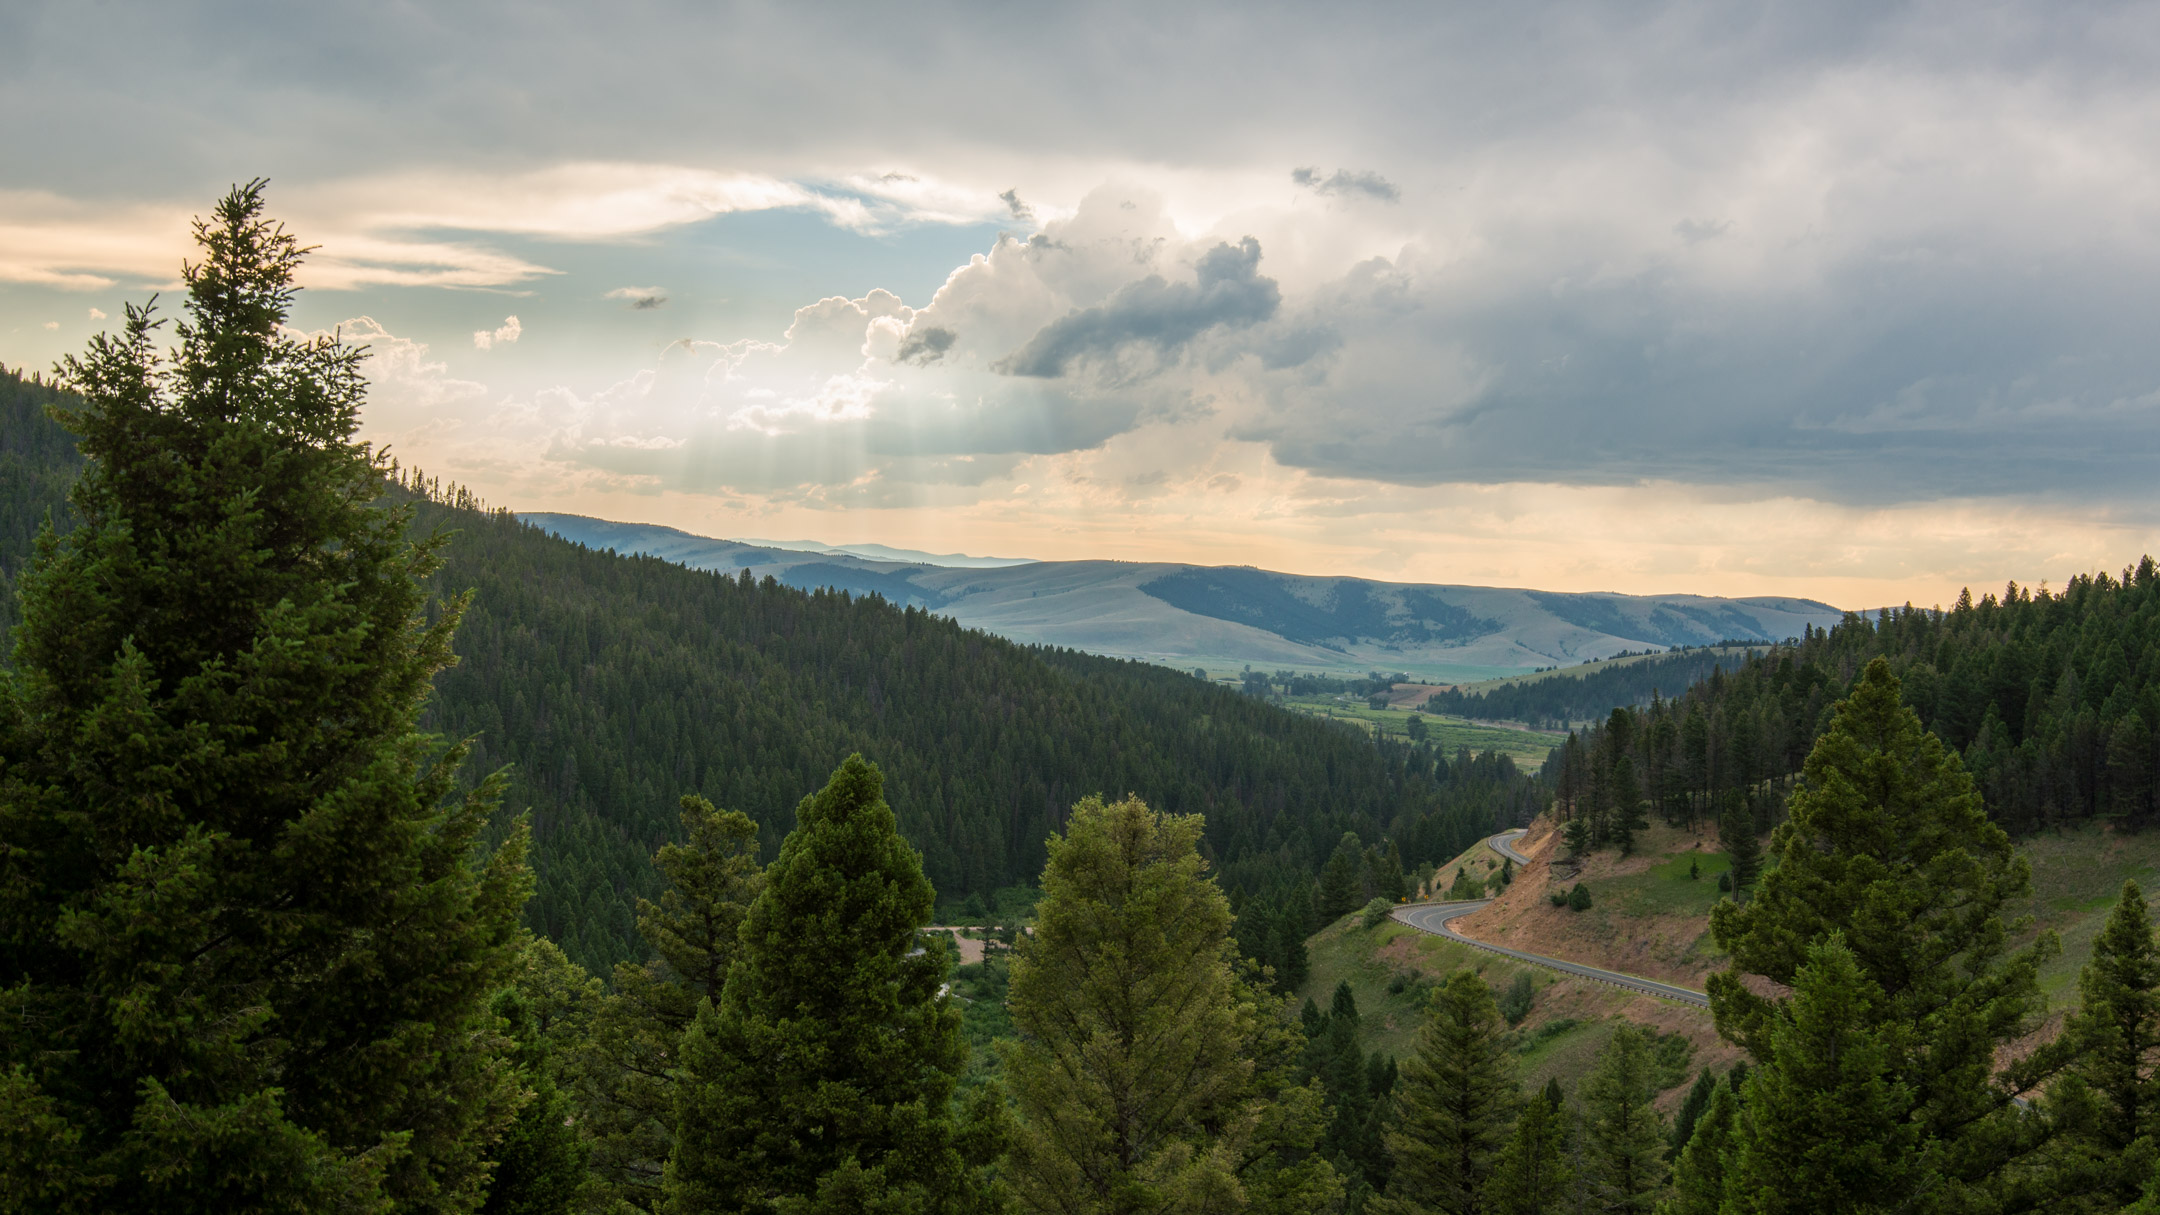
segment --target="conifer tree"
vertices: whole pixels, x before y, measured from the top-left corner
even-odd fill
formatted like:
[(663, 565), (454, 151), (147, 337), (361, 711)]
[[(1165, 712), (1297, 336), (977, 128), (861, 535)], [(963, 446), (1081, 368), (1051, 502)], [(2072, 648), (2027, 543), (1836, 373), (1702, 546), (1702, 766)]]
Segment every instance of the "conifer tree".
[(1626, 1024), (1616, 1031), (1579, 1090), (1584, 1107), (1583, 1132), (1588, 1188), (1600, 1212), (1650, 1213), (1663, 1190), (1668, 1170), (1663, 1153), (1668, 1133), (1655, 1109), (1657, 1066), (1650, 1032)]
[(1157, 813), (1133, 797), (1110, 805), (1092, 796), (1075, 806), (1064, 834), (1051, 836), (1035, 932), (1014, 951), (1009, 1005), (1019, 1037), (999, 1044), (1018, 1122), (1005, 1171), (1019, 1210), (1071, 1214), (1140, 1211), (1175, 1213), (1241, 1209), (1287, 1213), (1324, 1209), (1340, 1198), (1341, 1181), (1316, 1152), (1327, 1117), (1320, 1085), (1294, 1082), (1300, 1034), (1285, 1001), (1265, 996), (1235, 972), (1228, 905), (1198, 853), (1201, 819)]
[[(916, 852), (899, 835), (876, 768), (852, 754), (819, 793), (803, 799), (790, 832), (741, 923), (737, 951), (717, 1001), (704, 999), (682, 1044), (674, 1148), (666, 1173), (667, 1208), (673, 1212), (953, 1212), (983, 1209), (992, 1196), (981, 1169), (996, 1156), (997, 1127), (982, 1107), (958, 1115), (951, 1099), (967, 1058), (958, 1012), (940, 990), (951, 964), (943, 942), (922, 943), (936, 900)], [(735, 854), (722, 845), (706, 870), (722, 889)], [(711, 950), (712, 938), (689, 944)]]
[(560, 1215), (581, 1207), (591, 1195), (589, 1121), (578, 1114), (566, 1083), (575, 1052), (585, 1041), (601, 986), (545, 938), (528, 937), (514, 985), (496, 995), (492, 1008), (506, 1026), (519, 1079), (533, 1094), (490, 1154), (493, 1168), (482, 1215)]
[(1472, 1215), (1483, 1210), (1486, 1186), (1508, 1137), (1517, 1102), (1517, 1080), (1505, 1047), (1505, 1030), (1491, 990), (1473, 970), (1461, 969), (1432, 995), (1416, 1053), (1402, 1067), (1398, 1087), (1399, 1127), (1386, 1138), (1395, 1162), (1386, 1194), (1373, 1208), (1385, 1215)]
[(2039, 1051), (1997, 1079), (1993, 1062), (1998, 1050), (2031, 1029), (2041, 1006), (2036, 967), (2057, 948), (2052, 933), (2013, 955), (2003, 909), (2030, 894), (2029, 866), (1987, 815), (1959, 760), (1901, 704), (1899, 682), (1882, 659), (1871, 661), (1805, 762), (1806, 784), (1791, 798), (1790, 817), (1773, 835), (1780, 865), (1763, 876), (1749, 904), (1720, 903), (1712, 912), (1712, 933), (1734, 962), (1707, 983), (1720, 1034), (1744, 1046), (1759, 1063), (1769, 1061), (1781, 1002), (1748, 989), (1739, 976), (1752, 973), (1791, 988), (1814, 948), (1838, 933), (1875, 996), (1864, 1004), (1874, 1024), (1898, 1026), (1884, 1075), (1906, 1103), (1898, 1118), (1914, 1128), (1916, 1147), (1940, 1159), (1945, 1193), (1983, 1201), (1997, 1177), (2030, 1150), (2011, 1093), (2035, 1086), (2053, 1055)]
[(1706, 1067), (1699, 1075), (1675, 1117), (1670, 1145), (1667, 1152), (1668, 1161), (1677, 1158), (1692, 1138), (1696, 1125), (1708, 1107), (1711, 1097), (1720, 1086), (1717, 1077)]
[(1569, 1112), (1554, 1080), (1543, 1093), (1531, 1097), (1518, 1116), (1511, 1135), (1496, 1162), (1486, 1190), (1486, 1210), (1493, 1215), (1558, 1215), (1575, 1185), (1570, 1165)]
[(1729, 873), (1732, 889), (1743, 900), (1760, 876), (1762, 865), (1761, 842), (1756, 832), (1753, 816), (1739, 795), (1728, 795), (1726, 809), (1719, 822), (1720, 839), (1726, 848), (1730, 864)]
[(1916, 1194), (1936, 1194), (1916, 1127), (1905, 1118), (1911, 1095), (1890, 1072), (1894, 1057), (1887, 1041), (1897, 1029), (1881, 1027), (1872, 1007), (1881, 999), (1838, 934), (1813, 947), (1795, 978), (1795, 991), (1768, 1031), (1770, 1054), (1748, 1079), (1729, 1164), (1727, 1209), (1738, 1215), (1794, 1215), (1823, 1211), (1869, 1212), (1907, 1209)]
[(0, 1125), (36, 1128), (28, 1151), (0, 1153), (0, 1194), (41, 1194), (40, 1205), (108, 1210), (377, 1209), (387, 1197), (402, 1211), (471, 1210), (487, 1189), (487, 1149), (524, 1099), (488, 1005), (519, 959), (518, 917), (529, 888), (521, 826), (490, 856), (475, 858), (499, 782), (459, 794), (460, 747), (444, 748), (415, 728), (432, 676), (449, 664), (461, 599), (430, 610), (420, 580), (437, 568), (440, 540), (407, 541), (408, 512), (378, 507), (388, 463), (354, 438), (365, 387), (358, 349), (284, 328), (304, 250), (263, 212), (263, 184), (234, 188), (195, 229), (203, 260), (184, 267), (189, 297), (169, 362), (160, 353), (153, 309), (130, 307), (120, 336), (101, 336), (63, 370), (84, 405), (63, 417), (91, 461), (72, 494), (79, 526), (62, 541), (47, 535), (22, 585), (23, 620), (0, 702)]
[(684, 842), (662, 845), (652, 860), (668, 884), (658, 904), (638, 900), (638, 930), (657, 956), (643, 965), (618, 964), (613, 992), (598, 1003), (587, 1044), (577, 1053), (575, 1072), (580, 1106), (593, 1147), (591, 1166), (613, 1199), (641, 1210), (655, 1210), (661, 1198), (664, 1168), (674, 1140), (675, 1103), (674, 1078), (682, 1040), (703, 1001), (718, 998), (738, 946), (741, 922), (762, 884), (757, 824), (741, 812), (716, 810), (708, 800), (694, 795), (679, 799)]
[(2160, 1016), (2160, 946), (2142, 890), (2134, 881), (2125, 881), (2117, 905), (2094, 942), (2092, 957), (2080, 973), (2080, 1006), (2065, 1025), (2064, 1038), (2076, 1056), (2063, 1080), (2077, 1093), (2060, 1095), (2087, 1106), (2074, 1120), (2068, 1147), (2076, 1161), (2060, 1188), (2097, 1194), (2103, 1201), (2125, 1206), (2139, 1195), (2154, 1166), (2154, 1139), (2160, 1139)]
[(1317, 916), (1323, 925), (1331, 923), (1360, 906), (1366, 899), (1363, 889), (1364, 866), (1361, 843), (1355, 834), (1345, 833), (1326, 864), (1316, 886), (1315, 909)]
[(1737, 1120), (1738, 1098), (1727, 1084), (1713, 1084), (1691, 1133), (1678, 1156), (1672, 1179), (1672, 1197), (1658, 1205), (1658, 1215), (1720, 1215), (1724, 1210), (1726, 1169), (1732, 1156), (1734, 1132)]

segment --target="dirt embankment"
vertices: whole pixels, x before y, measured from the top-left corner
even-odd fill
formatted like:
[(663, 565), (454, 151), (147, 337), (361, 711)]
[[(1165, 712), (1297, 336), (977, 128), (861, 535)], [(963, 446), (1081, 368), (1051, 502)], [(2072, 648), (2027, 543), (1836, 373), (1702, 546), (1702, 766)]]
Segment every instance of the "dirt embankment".
[[(1554, 867), (1566, 854), (1559, 829), (1549, 816), (1540, 816), (1515, 848), (1533, 859), (1487, 907), (1452, 924), (1463, 935), (1512, 948), (1700, 989), (1705, 979), (1725, 964), (1708, 935), (1708, 909), (1717, 900), (1716, 875), (1726, 867), (1714, 830), (1695, 833), (1658, 825), (1643, 832), (1637, 852), (1625, 858), (1609, 851), (1592, 854), (1579, 866)], [(1593, 905), (1587, 912), (1552, 905), (1548, 895), (1567, 890), (1578, 881), (1589, 887)], [(1698, 877), (1688, 878), (1686, 861), (1697, 861)]]

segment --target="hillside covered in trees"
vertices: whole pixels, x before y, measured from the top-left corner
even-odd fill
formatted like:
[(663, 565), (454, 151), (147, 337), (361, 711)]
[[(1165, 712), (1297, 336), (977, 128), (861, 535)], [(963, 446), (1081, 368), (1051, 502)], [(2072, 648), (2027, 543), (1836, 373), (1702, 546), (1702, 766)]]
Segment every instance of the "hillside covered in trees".
[[(792, 826), (791, 807), (828, 774), (834, 756), (860, 752), (881, 765), (904, 835), (924, 852), (926, 873), (947, 899), (1032, 881), (1044, 862), (1043, 843), (1073, 803), (1090, 793), (1136, 794), (1170, 811), (1207, 815), (1206, 846), (1231, 891), (1268, 897), (1270, 918), (1298, 939), (1316, 926), (1304, 891), (1347, 832), (1384, 845), (1409, 868), (1443, 859), (1495, 828), (1525, 820), (1543, 805), (1533, 777), (1511, 765), (1388, 742), (1288, 712), (1164, 667), (1012, 643), (879, 598), (805, 590), (574, 545), (411, 474), (389, 492), (416, 501), (415, 533), (445, 532), (444, 564), (429, 580), (439, 600), (472, 591), (455, 643), (459, 664), (439, 675), (422, 723), (453, 738), (473, 737), (472, 773), (508, 766), (507, 808), (532, 810), (537, 889), (527, 920), (594, 970), (645, 953), (633, 925), (635, 899), (658, 894), (649, 856), (676, 831), (675, 797), (693, 791), (760, 820), (768, 854)], [(61, 495), (81, 463), (66, 433), (41, 411), (54, 392), (11, 373), (0, 377), (11, 406), (0, 489), (7, 527), (0, 571), (20, 562), (46, 509), (66, 512)]]
[(2015, 835), (2079, 820), (2102, 819), (2133, 830), (2152, 826), (2160, 813), (2160, 572), (2148, 556), (2114, 576), (2105, 572), (2073, 576), (2057, 593), (2009, 584), (2001, 596), (1962, 594), (1952, 609), (1888, 608), (1872, 617), (1858, 616), (1722, 671), (1671, 699), (1657, 698), (1641, 710), (1621, 709), (1556, 750), (1546, 769), (1564, 812), (1582, 812), (1594, 841), (1621, 840), (1630, 817), (1651, 811), (1684, 822), (1736, 798), (1752, 798), (1760, 827), (1775, 817), (1774, 803), (1828, 722), (1831, 707), (1871, 659), (1884, 658), (1902, 683), (1905, 700), (1932, 734), (1961, 755), (1995, 821)]

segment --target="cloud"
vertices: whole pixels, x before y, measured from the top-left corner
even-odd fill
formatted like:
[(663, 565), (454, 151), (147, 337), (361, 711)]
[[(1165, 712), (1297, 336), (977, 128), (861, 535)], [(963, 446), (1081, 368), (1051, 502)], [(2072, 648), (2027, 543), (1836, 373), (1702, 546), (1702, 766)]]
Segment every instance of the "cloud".
[(642, 311), (658, 309), (669, 301), (664, 289), (659, 287), (638, 287), (630, 286), (612, 289), (604, 294), (603, 298), (624, 301), (630, 309)]
[(1032, 222), (1035, 217), (1032, 208), (1020, 199), (1016, 188), (1006, 190), (998, 194), (998, 198), (1005, 203), (1012, 218), (1021, 222)]
[(102, 310), (91, 306), (88, 310), (88, 316), (90, 320), (95, 321), (103, 320), (107, 318), (107, 314)]
[(485, 330), (475, 331), (472, 335), (472, 341), (475, 348), (482, 351), (487, 351), (498, 345), (508, 345), (516, 343), (522, 334), (522, 326), (517, 316), (513, 315), (505, 318), (503, 325), (491, 331)]
[(1391, 203), (1400, 201), (1401, 191), (1397, 186), (1375, 172), (1340, 170), (1324, 178), (1316, 168), (1303, 167), (1292, 170), (1291, 177), (1293, 182), (1323, 196), (1356, 194)]
[(895, 361), (905, 363), (929, 364), (935, 362), (954, 346), (958, 336), (951, 330), (928, 325), (909, 329), (903, 338), (896, 352)]
[(43, 323), (42, 328), (49, 331), (57, 330), (60, 327), (58, 321), (48, 321)]
[(1073, 363), (1084, 358), (1113, 356), (1123, 349), (1139, 345), (1150, 349), (1159, 361), (1171, 359), (1200, 334), (1215, 327), (1247, 327), (1274, 316), (1282, 295), (1275, 281), (1257, 274), (1261, 251), (1258, 240), (1249, 236), (1236, 245), (1219, 243), (1198, 259), (1194, 284), (1171, 284), (1157, 274), (1122, 286), (1104, 304), (1072, 312), (1044, 327), (994, 369), (1009, 375), (1049, 378), (1062, 377)]

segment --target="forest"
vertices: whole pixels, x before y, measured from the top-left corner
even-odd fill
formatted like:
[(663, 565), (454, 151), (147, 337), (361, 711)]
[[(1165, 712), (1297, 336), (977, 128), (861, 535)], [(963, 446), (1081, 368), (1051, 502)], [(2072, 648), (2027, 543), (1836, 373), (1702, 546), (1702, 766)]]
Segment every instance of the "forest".
[[(2152, 567), (1934, 612), (1857, 620), (1577, 736), (1541, 777), (1499, 759), (1384, 748), (1178, 673), (1007, 645), (877, 600), (796, 591), (555, 545), (357, 443), (360, 351), (284, 328), (301, 247), (265, 217), (253, 182), (204, 219), (170, 352), (147, 308), (59, 369), (69, 395), (15, 383), (81, 445), (65, 520), (11, 568), (17, 611), (0, 712), (0, 1211), (1377, 1213), (2160, 1212), (2160, 942), (2139, 886), (2126, 882), (2080, 976), (2076, 1009), (2051, 1021), (2038, 970), (2060, 942), (2010, 943), (2032, 881), (1978, 760), (2105, 737), (2093, 797), (2055, 810), (2145, 821), (2116, 749), (2152, 691), (2126, 639), (2151, 620)], [(1643, 815), (1723, 813), (1732, 835), (1769, 848), (1709, 918), (1728, 965), (1708, 982), (1716, 1029), (1748, 1062), (1699, 1076), (1673, 1118), (1655, 1102), (1683, 1064), (1649, 1028), (1622, 1026), (1578, 1083), (1524, 1092), (1514, 1062), (1521, 998), (1460, 967), (1432, 989), (1407, 1058), (1364, 1053), (1352, 993), (1294, 1008), (1282, 976), (1312, 920), (1387, 913), (1416, 861), (1540, 808), (1548, 792), (1578, 848), (1627, 846)], [(617, 880), (583, 843), (604, 828), (650, 872), (621, 898), (635, 945), (568, 936), (591, 966), (530, 925), (551, 864), (560, 900)], [(940, 871), (983, 885), (1033, 879), (1033, 930), (966, 968), (934, 933)], [(2023, 732), (1993, 742), (2023, 684)], [(1152, 792), (1089, 790), (1099, 771)]]

